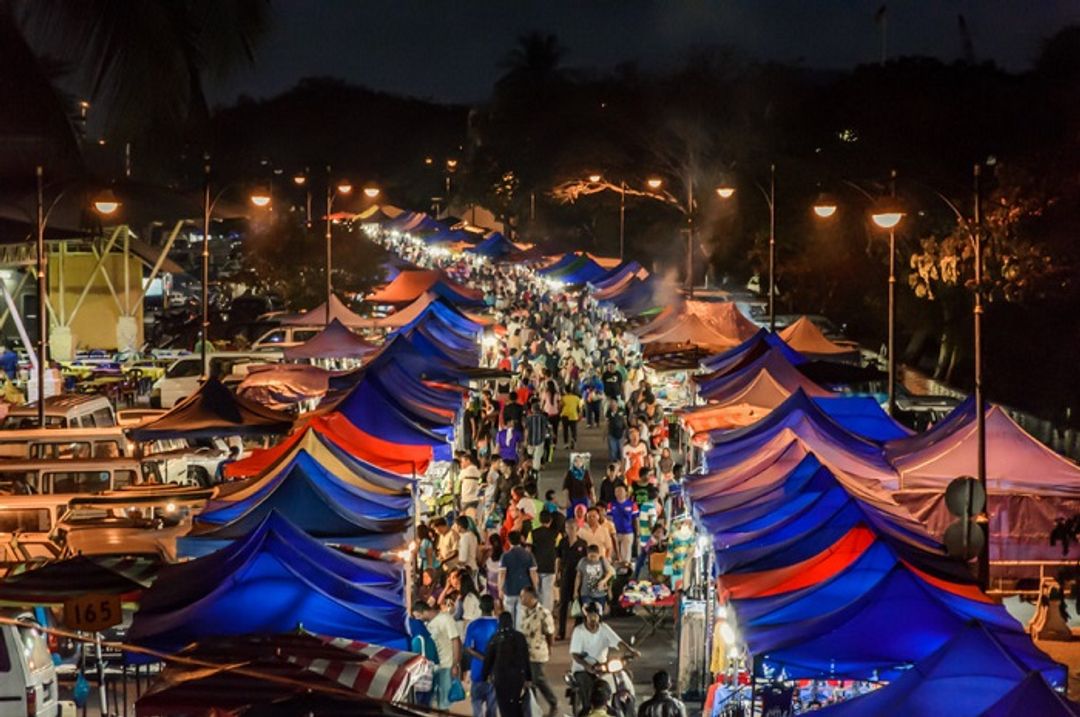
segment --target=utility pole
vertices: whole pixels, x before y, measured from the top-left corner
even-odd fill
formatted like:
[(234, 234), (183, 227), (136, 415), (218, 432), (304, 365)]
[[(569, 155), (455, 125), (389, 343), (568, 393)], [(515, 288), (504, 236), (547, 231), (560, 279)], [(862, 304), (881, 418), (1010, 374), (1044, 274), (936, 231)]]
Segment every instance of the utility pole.
[(687, 225), (686, 266), (686, 287), (689, 298), (693, 298), (694, 285), (693, 274), (693, 239), (694, 233), (693, 210), (693, 178), (692, 173), (688, 168), (686, 185), (687, 191), (687, 205), (686, 209)]
[(981, 217), (981, 190), (980, 183), (981, 165), (977, 162), (973, 168), (974, 209), (973, 214), (974, 275), (975, 284), (973, 314), (974, 324), (974, 393), (977, 433), (977, 479), (983, 490), (984, 496), (985, 539), (978, 560), (980, 586), (985, 590), (989, 589), (990, 577), (990, 521), (989, 496), (987, 488), (985, 401), (983, 386), (982, 321), (984, 308), (982, 298), (983, 265)]
[(627, 184), (621, 180), (620, 185), (619, 229), (619, 255), (620, 261), (625, 261), (625, 200)]

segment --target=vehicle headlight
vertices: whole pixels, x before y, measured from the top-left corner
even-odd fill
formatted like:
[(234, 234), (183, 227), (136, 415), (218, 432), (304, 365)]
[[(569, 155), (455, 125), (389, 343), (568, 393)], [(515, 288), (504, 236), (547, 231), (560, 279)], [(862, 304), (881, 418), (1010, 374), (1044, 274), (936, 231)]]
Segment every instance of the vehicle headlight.
[(608, 661), (607, 666), (607, 672), (617, 672), (622, 671), (624, 667), (622, 659), (615, 658)]

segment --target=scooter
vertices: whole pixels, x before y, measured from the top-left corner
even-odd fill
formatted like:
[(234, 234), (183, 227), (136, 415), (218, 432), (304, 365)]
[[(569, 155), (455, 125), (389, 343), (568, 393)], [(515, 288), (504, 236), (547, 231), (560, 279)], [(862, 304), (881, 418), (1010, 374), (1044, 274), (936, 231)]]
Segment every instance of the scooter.
[[(633, 717), (637, 714), (636, 695), (632, 675), (628, 668), (629, 657), (611, 657), (604, 662), (593, 664), (593, 673), (596, 681), (603, 681), (608, 687), (610, 691), (609, 707), (617, 717)], [(582, 705), (580, 685), (577, 676), (581, 672), (568, 672), (565, 676), (567, 701), (572, 705), (572, 714), (576, 717), (588, 711), (588, 705)]]

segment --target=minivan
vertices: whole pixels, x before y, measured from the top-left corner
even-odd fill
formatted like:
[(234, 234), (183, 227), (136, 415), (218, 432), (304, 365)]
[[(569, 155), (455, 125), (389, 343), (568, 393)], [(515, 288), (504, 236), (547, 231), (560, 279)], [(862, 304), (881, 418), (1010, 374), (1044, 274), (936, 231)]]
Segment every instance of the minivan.
[(323, 326), (280, 326), (264, 333), (253, 343), (252, 348), (259, 351), (297, 346), (304, 343), (322, 331)]
[(0, 626), (0, 714), (33, 717), (55, 717), (58, 713), (58, 686), (56, 673), (45, 635), (30, 615), (20, 615), (21, 626), (7, 624)]
[(94, 494), (142, 483), (140, 463), (130, 457), (92, 460), (12, 460), (0, 461), (0, 491), (10, 495), (44, 494), (57, 495), (84, 494)]
[[(164, 376), (155, 382), (151, 392), (150, 403), (153, 408), (169, 408), (196, 391), (201, 375), (201, 358), (198, 354), (179, 358), (170, 365)], [(234, 374), (244, 375), (250, 366), (279, 363), (284, 355), (280, 351), (244, 352), (214, 352), (208, 357), (210, 374), (223, 380)]]
[[(113, 406), (109, 399), (100, 395), (63, 394), (55, 396), (50, 396), (45, 398), (45, 428), (104, 428), (116, 426), (117, 422)], [(1, 429), (21, 429), (38, 428), (38, 407), (36, 402), (11, 408), (0, 425)]]
[(86, 460), (98, 458), (113, 458), (131, 455), (131, 447), (121, 428), (117, 426), (108, 428), (32, 429), (0, 431), (0, 459), (73, 459)]

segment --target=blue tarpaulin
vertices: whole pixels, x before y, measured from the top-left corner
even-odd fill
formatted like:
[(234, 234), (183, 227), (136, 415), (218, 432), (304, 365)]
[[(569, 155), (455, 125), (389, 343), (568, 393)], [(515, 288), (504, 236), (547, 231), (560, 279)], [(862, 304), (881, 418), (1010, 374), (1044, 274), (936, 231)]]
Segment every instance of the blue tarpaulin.
[[(1054, 662), (1037, 648), (1026, 636), (992, 630), (977, 622), (972, 622), (954, 635), (948, 642), (884, 688), (821, 710), (822, 717), (883, 717), (897, 715), (908, 717), (936, 717), (943, 714), (952, 717), (980, 717), (987, 714), (1034, 715), (1041, 717), (1057, 717), (1076, 714), (1075, 707), (1056, 695), (1043, 679), (1056, 686), (1065, 686), (1066, 680), (1065, 667)], [(1020, 688), (1028, 697), (1017, 711), (993, 712), (994, 705)]]
[(313, 632), (363, 641), (400, 649), (408, 649), (403, 571), (400, 565), (345, 555), (309, 536), (274, 512), (247, 536), (206, 557), (165, 567), (151, 588), (144, 595), (127, 636), (132, 643), (171, 652), (204, 637), (267, 633), (291, 633), (301, 627)]

